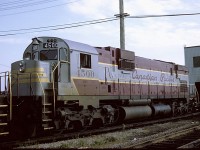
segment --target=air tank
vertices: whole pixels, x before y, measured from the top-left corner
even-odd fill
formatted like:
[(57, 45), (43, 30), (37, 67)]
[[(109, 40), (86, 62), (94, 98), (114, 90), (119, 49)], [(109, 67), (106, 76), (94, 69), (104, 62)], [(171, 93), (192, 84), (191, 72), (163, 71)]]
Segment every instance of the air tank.
[(151, 117), (152, 114), (152, 110), (150, 106), (133, 106), (129, 107), (119, 107), (119, 121), (123, 121), (130, 120), (139, 119)]
[(153, 116), (166, 116), (170, 115), (172, 110), (170, 106), (171, 105), (159, 104), (154, 104), (153, 106), (152, 104)]

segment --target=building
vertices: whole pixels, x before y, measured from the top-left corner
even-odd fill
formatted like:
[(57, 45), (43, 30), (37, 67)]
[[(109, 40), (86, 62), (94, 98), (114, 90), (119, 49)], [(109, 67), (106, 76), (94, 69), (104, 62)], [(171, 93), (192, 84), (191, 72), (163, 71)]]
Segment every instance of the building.
[[(189, 72), (189, 80), (190, 86), (195, 84), (198, 91), (200, 90), (198, 90), (200, 87), (200, 46), (193, 46), (189, 47), (184, 47), (185, 59), (185, 66), (188, 68)], [(191, 89), (190, 90), (191, 92)]]

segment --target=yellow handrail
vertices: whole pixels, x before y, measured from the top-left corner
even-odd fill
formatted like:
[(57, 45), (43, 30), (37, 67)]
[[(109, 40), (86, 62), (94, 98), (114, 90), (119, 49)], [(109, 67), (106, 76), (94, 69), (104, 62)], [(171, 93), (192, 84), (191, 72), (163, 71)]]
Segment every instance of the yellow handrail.
[(39, 75), (40, 74), (36, 73), (40, 84), (41, 86), (42, 91), (44, 96), (44, 106), (43, 104), (44, 108), (44, 113), (45, 111), (45, 107), (46, 97), (43, 86), (42, 87), (41, 81), (39, 77)]
[(60, 64), (60, 61), (59, 61), (52, 71), (52, 76), (53, 90), (53, 113), (55, 117), (55, 104), (56, 100), (55, 93), (55, 86), (54, 77), (54, 73), (56, 69)]

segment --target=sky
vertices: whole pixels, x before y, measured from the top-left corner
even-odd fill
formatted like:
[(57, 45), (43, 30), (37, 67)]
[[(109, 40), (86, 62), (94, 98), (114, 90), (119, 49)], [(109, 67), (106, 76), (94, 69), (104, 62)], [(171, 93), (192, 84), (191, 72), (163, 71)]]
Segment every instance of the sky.
[[(39, 0), (0, 0), (0, 72), (10, 70), (11, 63), (22, 59), (23, 53), (27, 46), (32, 42), (32, 38), (42, 36), (52, 36), (84, 43), (94, 46), (103, 47), (110, 46), (120, 48), (120, 35), (119, 20), (85, 26), (71, 28), (67, 28), (60, 30), (53, 30), (42, 32), (33, 32), (37, 30), (20, 30), (25, 29), (60, 25), (106, 18), (114, 17), (115, 14), (119, 14), (119, 0)], [(184, 65), (184, 46), (193, 46), (200, 45), (200, 15), (196, 15), (194, 16), (164, 17), (156, 18), (125, 18), (125, 28), (126, 50), (134, 51), (136, 56), (165, 61), (174, 63)], [(124, 12), (130, 14), (130, 16), (155, 15), (177, 14), (188, 13), (200, 13), (200, 0), (124, 0)]]

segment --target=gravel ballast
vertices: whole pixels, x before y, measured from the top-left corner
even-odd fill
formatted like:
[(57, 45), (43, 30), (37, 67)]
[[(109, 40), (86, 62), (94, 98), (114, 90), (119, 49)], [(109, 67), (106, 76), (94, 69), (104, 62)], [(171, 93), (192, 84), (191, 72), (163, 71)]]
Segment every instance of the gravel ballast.
[(69, 140), (50, 143), (42, 144), (37, 144), (29, 146), (22, 146), (18, 148), (34, 148), (38, 149), (40, 148), (45, 149), (49, 149), (54, 148), (52, 149), (65, 148), (115, 148), (123, 148), (123, 147), (148, 138), (152, 138), (158, 136), (160, 135), (158, 134), (164, 134), (169, 132), (173, 132), (181, 128), (182, 129), (195, 125), (199, 124), (199, 121), (189, 120), (180, 120), (180, 121), (164, 123), (151, 125), (143, 127), (133, 129), (125, 130), (109, 133), (98, 135), (94, 135), (89, 137), (79, 138)]

